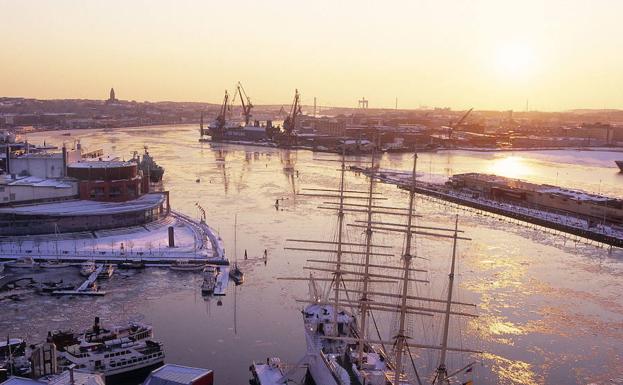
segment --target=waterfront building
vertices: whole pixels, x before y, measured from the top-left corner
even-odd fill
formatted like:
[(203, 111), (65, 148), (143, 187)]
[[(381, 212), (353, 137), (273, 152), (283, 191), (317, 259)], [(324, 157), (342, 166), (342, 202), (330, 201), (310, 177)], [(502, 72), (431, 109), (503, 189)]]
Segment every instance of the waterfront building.
[(466, 173), (452, 176), (448, 183), (454, 187), (468, 189), (489, 199), (514, 202), (528, 206), (568, 213), (591, 220), (596, 223), (608, 222), (623, 225), (623, 200), (600, 195), (593, 194), (578, 190), (574, 190), (545, 184), (538, 184), (516, 179), (495, 175), (476, 173)]

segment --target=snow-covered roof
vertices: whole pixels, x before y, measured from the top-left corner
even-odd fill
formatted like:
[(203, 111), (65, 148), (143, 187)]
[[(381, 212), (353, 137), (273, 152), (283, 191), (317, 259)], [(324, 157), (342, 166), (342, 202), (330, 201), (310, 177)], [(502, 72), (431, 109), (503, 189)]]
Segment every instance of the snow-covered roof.
[(91, 161), (83, 160), (83, 161), (72, 163), (67, 166), (73, 168), (110, 168), (125, 167), (134, 165), (138, 165), (134, 162), (127, 161), (103, 160), (95, 160)]
[(171, 364), (167, 364), (162, 367), (153, 371), (145, 381), (143, 385), (186, 385), (190, 384), (204, 376), (211, 374), (212, 370), (205, 369)]
[(1, 385), (43, 385), (46, 383), (27, 378), (14, 376), (1, 383), (0, 384)]
[(31, 176), (25, 177), (17, 177), (16, 179), (12, 179), (10, 175), (4, 175), (0, 177), (0, 185), (19, 186), (45, 187), (64, 188), (72, 188), (72, 183), (71, 181), (55, 178), (57, 179), (48, 179)]
[(149, 209), (157, 206), (164, 202), (166, 195), (159, 193), (150, 193), (133, 200), (122, 202), (102, 202), (86, 200), (73, 200), (41, 204), (35, 204), (0, 208), (0, 214), (60, 216), (95, 215), (114, 214), (132, 212)]

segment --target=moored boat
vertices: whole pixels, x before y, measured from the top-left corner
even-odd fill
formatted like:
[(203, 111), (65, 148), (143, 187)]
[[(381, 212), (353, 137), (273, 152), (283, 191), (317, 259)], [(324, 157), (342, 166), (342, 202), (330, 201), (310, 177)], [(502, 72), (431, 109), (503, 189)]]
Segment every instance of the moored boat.
[(86, 261), (81, 264), (80, 273), (83, 276), (90, 276), (96, 269), (96, 265), (94, 261)]
[(204, 268), (203, 273), (203, 278), (204, 278), (201, 289), (202, 290), (202, 294), (206, 295), (213, 294), (216, 286), (219, 272), (216, 267), (208, 265)]
[(121, 269), (142, 269), (146, 267), (144, 262), (139, 260), (140, 261), (127, 260), (126, 261), (119, 263), (118, 266)]
[(6, 262), (5, 266), (14, 269), (33, 269), (39, 267), (39, 263), (35, 262), (33, 258), (29, 256), (23, 256), (25, 257), (20, 257), (14, 261), (10, 262)]
[(266, 363), (259, 363), (253, 362), (249, 369), (253, 377), (251, 381), (252, 385), (276, 385), (283, 384), (284, 373), (282, 362), (279, 357), (270, 357), (266, 359)]
[(141, 381), (154, 369), (161, 366), (164, 362), (165, 353), (162, 344), (153, 340), (153, 330), (151, 326), (138, 323), (131, 323), (127, 326), (105, 329), (100, 326), (98, 317), (96, 317), (93, 327), (82, 334), (76, 334), (69, 332), (55, 332), (49, 334), (48, 342), (54, 342), (57, 348), (60, 359), (59, 361), (61, 368), (67, 368), (73, 364), (79, 369), (93, 373), (101, 373), (109, 383), (132, 378), (136, 384)]
[(100, 279), (110, 279), (112, 276), (114, 272), (114, 268), (113, 264), (106, 264), (102, 269), (97, 278)]
[(176, 271), (201, 271), (204, 269), (205, 265), (204, 263), (197, 263), (184, 259), (179, 259), (181, 260), (176, 260), (171, 264), (170, 269)]
[(233, 267), (230, 269), (229, 274), (230, 278), (234, 281), (236, 285), (241, 285), (244, 281), (244, 274), (240, 268), (239, 267), (237, 263), (235, 263)]
[(50, 260), (43, 262), (40, 263), (40, 267), (47, 269), (63, 268), (70, 267), (70, 264), (68, 263), (61, 262), (61, 261), (57, 259), (55, 260)]

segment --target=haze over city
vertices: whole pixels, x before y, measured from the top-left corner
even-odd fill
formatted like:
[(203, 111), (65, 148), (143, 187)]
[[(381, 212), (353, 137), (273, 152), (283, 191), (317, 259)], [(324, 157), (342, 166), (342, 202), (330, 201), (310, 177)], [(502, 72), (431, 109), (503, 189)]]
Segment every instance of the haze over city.
[(370, 107), (394, 108), (396, 96), (400, 109), (427, 106), (507, 110), (531, 109), (548, 111), (581, 108), (623, 108), (623, 35), (619, 29), (623, 3), (618, 1), (397, 1), (393, 2), (343, 1), (292, 2), (288, 1), (104, 1), (0, 1), (3, 59), (0, 63), (0, 88), (2, 95), (49, 99), (64, 98), (102, 99), (112, 85), (128, 100), (221, 102), (223, 90), (240, 80), (253, 93), (255, 104), (288, 104), (294, 88), (301, 89), (304, 103), (309, 104), (315, 95), (320, 105), (353, 107), (363, 95), (370, 100)]

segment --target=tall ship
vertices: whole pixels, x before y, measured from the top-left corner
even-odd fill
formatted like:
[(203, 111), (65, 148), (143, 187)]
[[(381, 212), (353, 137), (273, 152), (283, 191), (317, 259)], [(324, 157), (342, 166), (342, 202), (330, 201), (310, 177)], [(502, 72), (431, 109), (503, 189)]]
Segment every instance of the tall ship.
[[(459, 235), (458, 217), (453, 228), (420, 226), (415, 223), (414, 201), (416, 180), (417, 155), (414, 161), (412, 181), (409, 191), (409, 204), (407, 208), (379, 206), (374, 201), (381, 198), (374, 190), (375, 174), (371, 173), (368, 191), (344, 190), (344, 162), (343, 157), (339, 190), (314, 189), (326, 198), (330, 191), (337, 202), (325, 203), (321, 208), (337, 211), (337, 233), (334, 241), (320, 240), (289, 240), (306, 245), (286, 248), (292, 250), (330, 253), (331, 259), (308, 259), (312, 266), (304, 268), (313, 272), (309, 275), (310, 298), (298, 301), (305, 303), (302, 313), (307, 350), (304, 361), (315, 383), (326, 385), (414, 385), (422, 383), (416, 363), (414, 350), (436, 350), (439, 354), (435, 370), (430, 375), (433, 384), (449, 384), (470, 376), (474, 363), (450, 370), (446, 365), (448, 352), (481, 353), (477, 351), (449, 346), (450, 318), (455, 316), (476, 317), (466, 307), (474, 308), (473, 304), (458, 302), (453, 299), (455, 267), (457, 256), (457, 241), (467, 239)], [(414, 247), (416, 234), (452, 239), (451, 267), (444, 297), (434, 298), (420, 295), (423, 291), (418, 285), (426, 284), (425, 270), (416, 267), (414, 261), (420, 257)], [(392, 264), (387, 262), (387, 245), (373, 243), (373, 233), (378, 230), (401, 233), (405, 235), (400, 263)], [(367, 215), (366, 220), (350, 225), (364, 230), (365, 243), (344, 242), (344, 216), (351, 212)], [(428, 336), (416, 335), (412, 327), (415, 317), (420, 317), (440, 331), (441, 339), (433, 344)], [(381, 214), (406, 218), (405, 224), (388, 222), (374, 216)], [(379, 317), (393, 320), (391, 327), (379, 326)], [(365, 198), (368, 204), (347, 203), (350, 198)], [(384, 262), (375, 262), (375, 257), (385, 257)], [(329, 282), (327, 290), (321, 288), (322, 282)], [(309, 243), (323, 246), (319, 248), (310, 247)], [(315, 277), (315, 272), (329, 276)]]
[(60, 368), (69, 368), (72, 364), (78, 369), (89, 372), (102, 374), (107, 381), (116, 381), (126, 379), (143, 379), (154, 369), (163, 365), (165, 355), (163, 345), (153, 339), (153, 330), (151, 326), (138, 323), (131, 323), (127, 326), (105, 329), (100, 326), (99, 318), (96, 317), (93, 327), (82, 334), (58, 331), (49, 333), (48, 340), (56, 345)]

